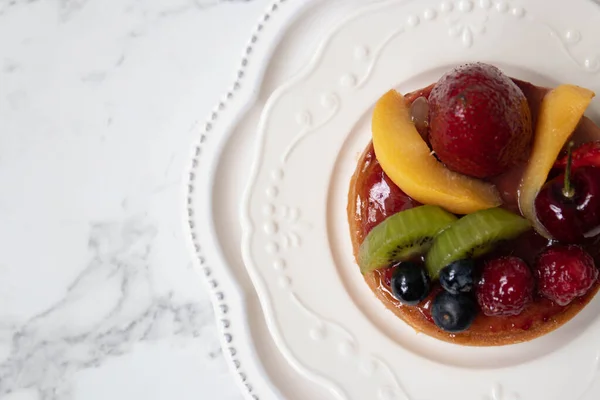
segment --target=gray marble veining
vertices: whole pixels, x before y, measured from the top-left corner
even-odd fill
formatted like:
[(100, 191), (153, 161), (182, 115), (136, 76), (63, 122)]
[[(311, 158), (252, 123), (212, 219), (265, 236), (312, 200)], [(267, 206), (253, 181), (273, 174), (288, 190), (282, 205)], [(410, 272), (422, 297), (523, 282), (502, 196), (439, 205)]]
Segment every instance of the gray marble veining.
[[(146, 393), (144, 399), (240, 399), (238, 392), (224, 365), (211, 306), (203, 283), (192, 266), (181, 219), (183, 173), (195, 132), (189, 128), (205, 116), (231, 79), (241, 46), (266, 0), (167, 0), (108, 2), (97, 0), (0, 0), (0, 188), (0, 240), (5, 248), (0, 253), (0, 398), (34, 398), (45, 400), (107, 398), (93, 382), (104, 382), (106, 390), (118, 384), (110, 370), (123, 367), (131, 377), (121, 396), (129, 400), (131, 391)], [(172, 377), (159, 383), (164, 390), (142, 391), (154, 383), (140, 378), (145, 373), (134, 366), (147, 356), (152, 360), (143, 368)], [(232, 44), (226, 48), (213, 46), (215, 37), (220, 35)], [(173, 356), (165, 356), (162, 351), (164, 345), (174, 346)], [(196, 365), (196, 353), (203, 361)], [(197, 376), (188, 372), (199, 368)]]

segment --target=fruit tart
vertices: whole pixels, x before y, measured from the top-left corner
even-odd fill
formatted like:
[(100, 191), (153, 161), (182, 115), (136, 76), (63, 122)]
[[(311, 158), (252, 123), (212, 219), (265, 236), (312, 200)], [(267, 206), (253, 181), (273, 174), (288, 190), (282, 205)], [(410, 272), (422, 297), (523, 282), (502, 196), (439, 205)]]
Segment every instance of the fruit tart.
[(403, 95), (392, 89), (378, 100), (372, 116), (372, 139), (361, 156), (350, 184), (347, 211), (355, 258), (368, 286), (386, 307), (416, 330), (445, 341), (474, 346), (504, 345), (531, 340), (557, 328), (577, 314), (597, 294), (600, 262), (600, 129), (583, 114), (594, 97), (593, 91), (567, 83), (553, 88), (540, 87), (508, 76), (495, 66), (482, 63), (469, 63), (450, 70), (431, 86)]

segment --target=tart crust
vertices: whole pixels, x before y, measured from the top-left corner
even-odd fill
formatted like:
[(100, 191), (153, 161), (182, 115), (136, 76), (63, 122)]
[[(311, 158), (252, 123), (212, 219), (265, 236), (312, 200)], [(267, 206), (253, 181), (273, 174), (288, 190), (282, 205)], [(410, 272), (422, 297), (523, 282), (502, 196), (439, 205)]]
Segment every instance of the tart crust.
[[(454, 334), (441, 330), (417, 307), (404, 306), (395, 299), (381, 281), (381, 274), (376, 271), (364, 274), (365, 281), (375, 295), (387, 308), (417, 331), (428, 335), (443, 341), (470, 346), (500, 346), (528, 341), (544, 335), (556, 329), (567, 322), (585, 307), (593, 298), (600, 288), (598, 281), (586, 295), (573, 302), (558, 313), (546, 319), (537, 319), (525, 328), (516, 326), (509, 326), (502, 330), (486, 329), (468, 330), (460, 333)], [(348, 198), (347, 214), (355, 259), (358, 263), (358, 250), (363, 238), (361, 222), (357, 217), (357, 179), (363, 172), (367, 157), (372, 150), (372, 144), (369, 143), (360, 158), (350, 183)], [(529, 83), (513, 79), (526, 96), (531, 110), (534, 127), (541, 101), (548, 89), (535, 86)], [(588, 118), (584, 117), (579, 125), (575, 135), (585, 141), (596, 139), (600, 139), (600, 129)], [(410, 103), (420, 96), (427, 96), (434, 85), (406, 94), (405, 99)], [(502, 317), (509, 322), (510, 317)]]

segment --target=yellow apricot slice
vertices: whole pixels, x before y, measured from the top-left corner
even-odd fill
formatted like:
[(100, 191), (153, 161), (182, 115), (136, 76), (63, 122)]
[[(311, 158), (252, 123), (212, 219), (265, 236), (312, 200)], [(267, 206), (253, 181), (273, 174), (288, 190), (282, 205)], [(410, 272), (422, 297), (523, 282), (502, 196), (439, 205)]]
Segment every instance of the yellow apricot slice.
[(414, 199), (424, 204), (436, 205), (456, 214), (467, 214), (480, 210), (495, 207), (501, 204), (499, 193), (493, 185), (449, 170), (432, 155), (431, 151), (416, 129), (410, 117), (410, 110), (403, 96), (394, 90), (390, 90), (379, 99), (375, 107), (372, 120), (372, 137), (375, 154), (383, 170), (399, 188)]
[(547, 93), (542, 100), (539, 112), (537, 125), (534, 135), (533, 145), (529, 161), (519, 186), (519, 205), (521, 213), (531, 222), (536, 230), (547, 238), (552, 238), (537, 218), (534, 204), (537, 194), (546, 181), (549, 173), (561, 150), (576, 128), (584, 113), (595, 94), (593, 91), (578, 86), (565, 84), (557, 87)]

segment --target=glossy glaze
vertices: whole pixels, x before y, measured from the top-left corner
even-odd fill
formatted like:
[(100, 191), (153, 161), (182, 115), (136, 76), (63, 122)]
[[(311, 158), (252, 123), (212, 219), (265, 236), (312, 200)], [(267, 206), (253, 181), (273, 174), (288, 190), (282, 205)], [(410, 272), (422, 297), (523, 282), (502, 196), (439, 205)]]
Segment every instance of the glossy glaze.
[[(364, 163), (356, 182), (357, 194), (357, 217), (362, 223), (359, 235), (361, 241), (373, 227), (392, 214), (415, 206), (419, 204), (401, 191), (385, 174), (381, 169), (370, 145), (363, 157)], [(564, 312), (571, 306), (588, 302), (596, 290), (591, 290), (589, 294), (577, 300), (567, 307), (559, 306), (548, 300), (536, 295), (534, 302), (530, 305), (518, 316), (504, 317), (489, 317), (480, 313), (469, 330), (473, 333), (482, 332), (496, 332), (512, 329), (527, 330), (534, 326), (552, 321), (555, 316)], [(530, 265), (534, 262), (535, 258), (543, 249), (549, 245), (549, 241), (533, 231), (529, 231), (518, 238), (499, 245), (492, 253), (478, 260), (476, 264), (479, 269), (487, 259), (502, 255), (514, 255), (522, 258)], [(393, 271), (389, 268), (373, 272), (379, 283), (379, 290), (397, 307), (406, 307), (398, 302), (391, 293), (390, 284), (391, 275)], [(434, 323), (429, 312), (433, 298), (441, 289), (437, 282), (428, 297), (417, 306), (418, 310), (429, 322)], [(596, 263), (600, 264), (600, 237), (593, 240), (589, 240), (583, 246), (595, 256)], [(516, 205), (509, 203), (505, 206), (510, 209), (514, 209)]]

